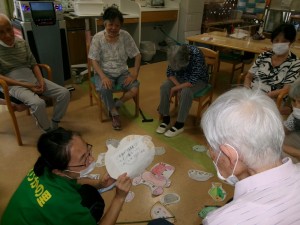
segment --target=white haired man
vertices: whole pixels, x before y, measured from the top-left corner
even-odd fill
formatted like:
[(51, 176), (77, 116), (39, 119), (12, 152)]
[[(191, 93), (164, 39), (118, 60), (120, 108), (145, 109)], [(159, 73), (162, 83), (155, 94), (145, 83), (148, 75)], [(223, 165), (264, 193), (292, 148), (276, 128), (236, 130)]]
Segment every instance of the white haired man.
[(211, 148), (211, 155), (219, 178), (225, 180), (229, 183), (235, 186), (234, 196), (232, 201), (224, 206), (208, 214), (202, 223), (205, 225), (213, 225), (220, 224), (229, 225), (240, 224), (247, 225), (258, 224), (271, 225), (278, 224), (282, 225), (291, 224), (299, 224), (300, 220), (300, 215), (297, 207), (300, 203), (300, 196), (298, 192), (300, 189), (300, 165), (292, 162), (290, 158), (281, 159), (283, 140), (284, 142), (284, 130), (280, 114), (274, 102), (266, 95), (261, 92), (243, 88), (238, 88), (227, 92), (217, 98), (204, 114), (201, 121), (201, 125), (207, 140)]
[[(35, 59), (27, 43), (23, 40), (15, 37), (14, 34), (12, 25), (8, 17), (4, 14), (0, 14), (0, 78), (6, 81), (9, 86), (9, 91), (11, 96), (20, 101), (30, 108), (32, 115), (35, 117), (38, 124), (45, 132), (47, 132), (58, 127), (58, 124), (66, 112), (70, 99), (70, 94), (67, 89), (48, 80), (44, 79)], [(51, 97), (55, 99), (55, 105), (51, 123), (47, 118), (46, 105), (44, 100), (40, 98), (40, 95)]]

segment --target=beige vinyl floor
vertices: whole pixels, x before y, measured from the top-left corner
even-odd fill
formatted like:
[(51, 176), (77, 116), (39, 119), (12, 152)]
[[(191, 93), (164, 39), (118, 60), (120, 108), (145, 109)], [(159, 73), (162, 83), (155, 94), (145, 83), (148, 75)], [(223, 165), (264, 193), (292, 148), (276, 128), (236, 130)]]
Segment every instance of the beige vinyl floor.
[[(154, 146), (161, 146), (166, 149), (166, 153), (160, 156), (156, 156), (151, 166), (158, 162), (164, 162), (174, 166), (176, 170), (171, 177), (171, 186), (164, 189), (164, 194), (171, 193), (177, 193), (181, 198), (180, 202), (167, 207), (176, 218), (175, 224), (186, 225), (199, 225), (201, 221), (197, 214), (200, 209), (205, 205), (223, 205), (232, 195), (232, 187), (222, 183), (223, 187), (227, 193), (226, 199), (222, 202), (214, 202), (212, 198), (208, 195), (208, 191), (213, 182), (220, 182), (216, 176), (205, 182), (201, 182), (190, 179), (187, 174), (188, 169), (193, 169), (204, 170), (203, 166), (188, 158), (170, 146), (153, 130), (149, 132), (134, 122), (134, 117), (121, 115), (123, 127), (122, 131), (113, 131), (110, 120), (101, 124), (98, 117), (99, 112), (96, 105), (90, 106), (87, 91), (84, 85), (78, 85), (74, 84), (75, 90), (72, 94), (71, 101), (67, 113), (61, 123), (62, 127), (78, 131), (81, 133), (86, 141), (94, 146), (93, 151), (96, 159), (99, 153), (106, 151), (105, 141), (110, 138), (121, 139), (126, 136), (131, 134), (150, 135), (153, 139)], [(0, 115), (0, 218), (10, 198), (27, 172), (32, 168), (38, 156), (35, 145), (41, 131), (35, 124), (34, 119), (25, 112), (17, 113), (17, 117), (24, 145), (18, 147), (15, 137), (11, 121), (8, 113), (3, 109)], [(166, 62), (162, 62), (143, 66), (141, 68), (139, 79), (141, 83), (140, 88), (140, 106), (146, 116), (154, 119), (154, 125), (159, 125), (158, 116), (156, 110), (159, 103), (159, 86), (165, 78)], [(134, 199), (129, 203), (125, 203), (118, 221), (120, 222), (146, 220), (151, 219), (150, 214), (151, 207), (159, 200), (161, 196), (156, 197), (152, 196), (149, 188), (143, 184), (137, 186), (133, 186), (131, 190), (135, 195)], [(199, 127), (194, 125), (193, 121), (196, 110), (194, 103), (186, 122), (184, 135), (200, 144), (205, 144), (205, 139)], [(222, 63), (217, 85), (216, 96), (230, 88), (228, 72), (230, 68), (229, 64)], [(107, 207), (115, 191), (111, 191), (103, 194)], [(200, 153), (194, 157), (205, 157), (210, 160), (205, 154)], [(104, 167), (95, 171), (104, 174)], [(52, 107), (48, 108), (49, 118), (52, 112)], [(129, 102), (125, 104), (132, 105), (132, 102)]]

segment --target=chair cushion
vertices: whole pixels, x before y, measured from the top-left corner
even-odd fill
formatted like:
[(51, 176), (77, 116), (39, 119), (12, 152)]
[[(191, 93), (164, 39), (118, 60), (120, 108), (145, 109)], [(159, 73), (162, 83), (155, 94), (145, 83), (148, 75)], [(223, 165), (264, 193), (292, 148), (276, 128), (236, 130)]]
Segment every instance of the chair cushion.
[(202, 97), (203, 96), (209, 92), (212, 88), (212, 86), (213, 85), (209, 84), (203, 89), (202, 89), (195, 93), (193, 97), (196, 98)]

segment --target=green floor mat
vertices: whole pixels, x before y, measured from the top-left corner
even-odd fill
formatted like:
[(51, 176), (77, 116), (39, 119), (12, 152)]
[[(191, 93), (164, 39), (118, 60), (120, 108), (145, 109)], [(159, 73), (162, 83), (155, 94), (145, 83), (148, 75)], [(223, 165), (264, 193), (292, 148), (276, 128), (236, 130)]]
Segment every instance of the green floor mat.
[[(192, 150), (193, 146), (198, 145), (202, 145), (203, 143), (198, 142), (192, 139), (187, 135), (183, 133), (177, 136), (172, 138), (166, 137), (161, 134), (157, 134), (155, 131), (159, 123), (157, 120), (147, 123), (143, 123), (142, 120), (143, 119), (141, 115), (137, 118), (132, 118), (133, 114), (134, 110), (134, 104), (130, 102), (126, 102), (126, 106), (121, 107), (120, 114), (124, 116), (132, 119), (132, 122), (136, 123), (140, 127), (146, 131), (151, 136), (157, 138), (171, 147), (181, 153), (188, 158), (202, 166), (204, 171), (210, 172), (214, 172), (215, 170), (211, 159), (207, 156), (206, 152), (201, 153)], [(79, 85), (83, 90), (88, 92), (88, 82), (86, 81)], [(148, 115), (144, 113), (146, 118), (148, 118)]]

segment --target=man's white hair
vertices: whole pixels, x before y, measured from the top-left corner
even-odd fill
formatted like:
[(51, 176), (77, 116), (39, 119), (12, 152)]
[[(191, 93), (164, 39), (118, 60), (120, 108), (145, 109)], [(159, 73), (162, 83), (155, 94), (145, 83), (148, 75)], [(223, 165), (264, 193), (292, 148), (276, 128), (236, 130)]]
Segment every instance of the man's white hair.
[(225, 93), (216, 99), (203, 115), (201, 123), (206, 139), (215, 152), (220, 150), (220, 146), (224, 144), (228, 144), (234, 147), (238, 152), (242, 160), (249, 168), (258, 169), (267, 166), (273, 165), (280, 159), (284, 137), (284, 131), (281, 116), (273, 100), (265, 94), (260, 91), (243, 88), (236, 88)]

